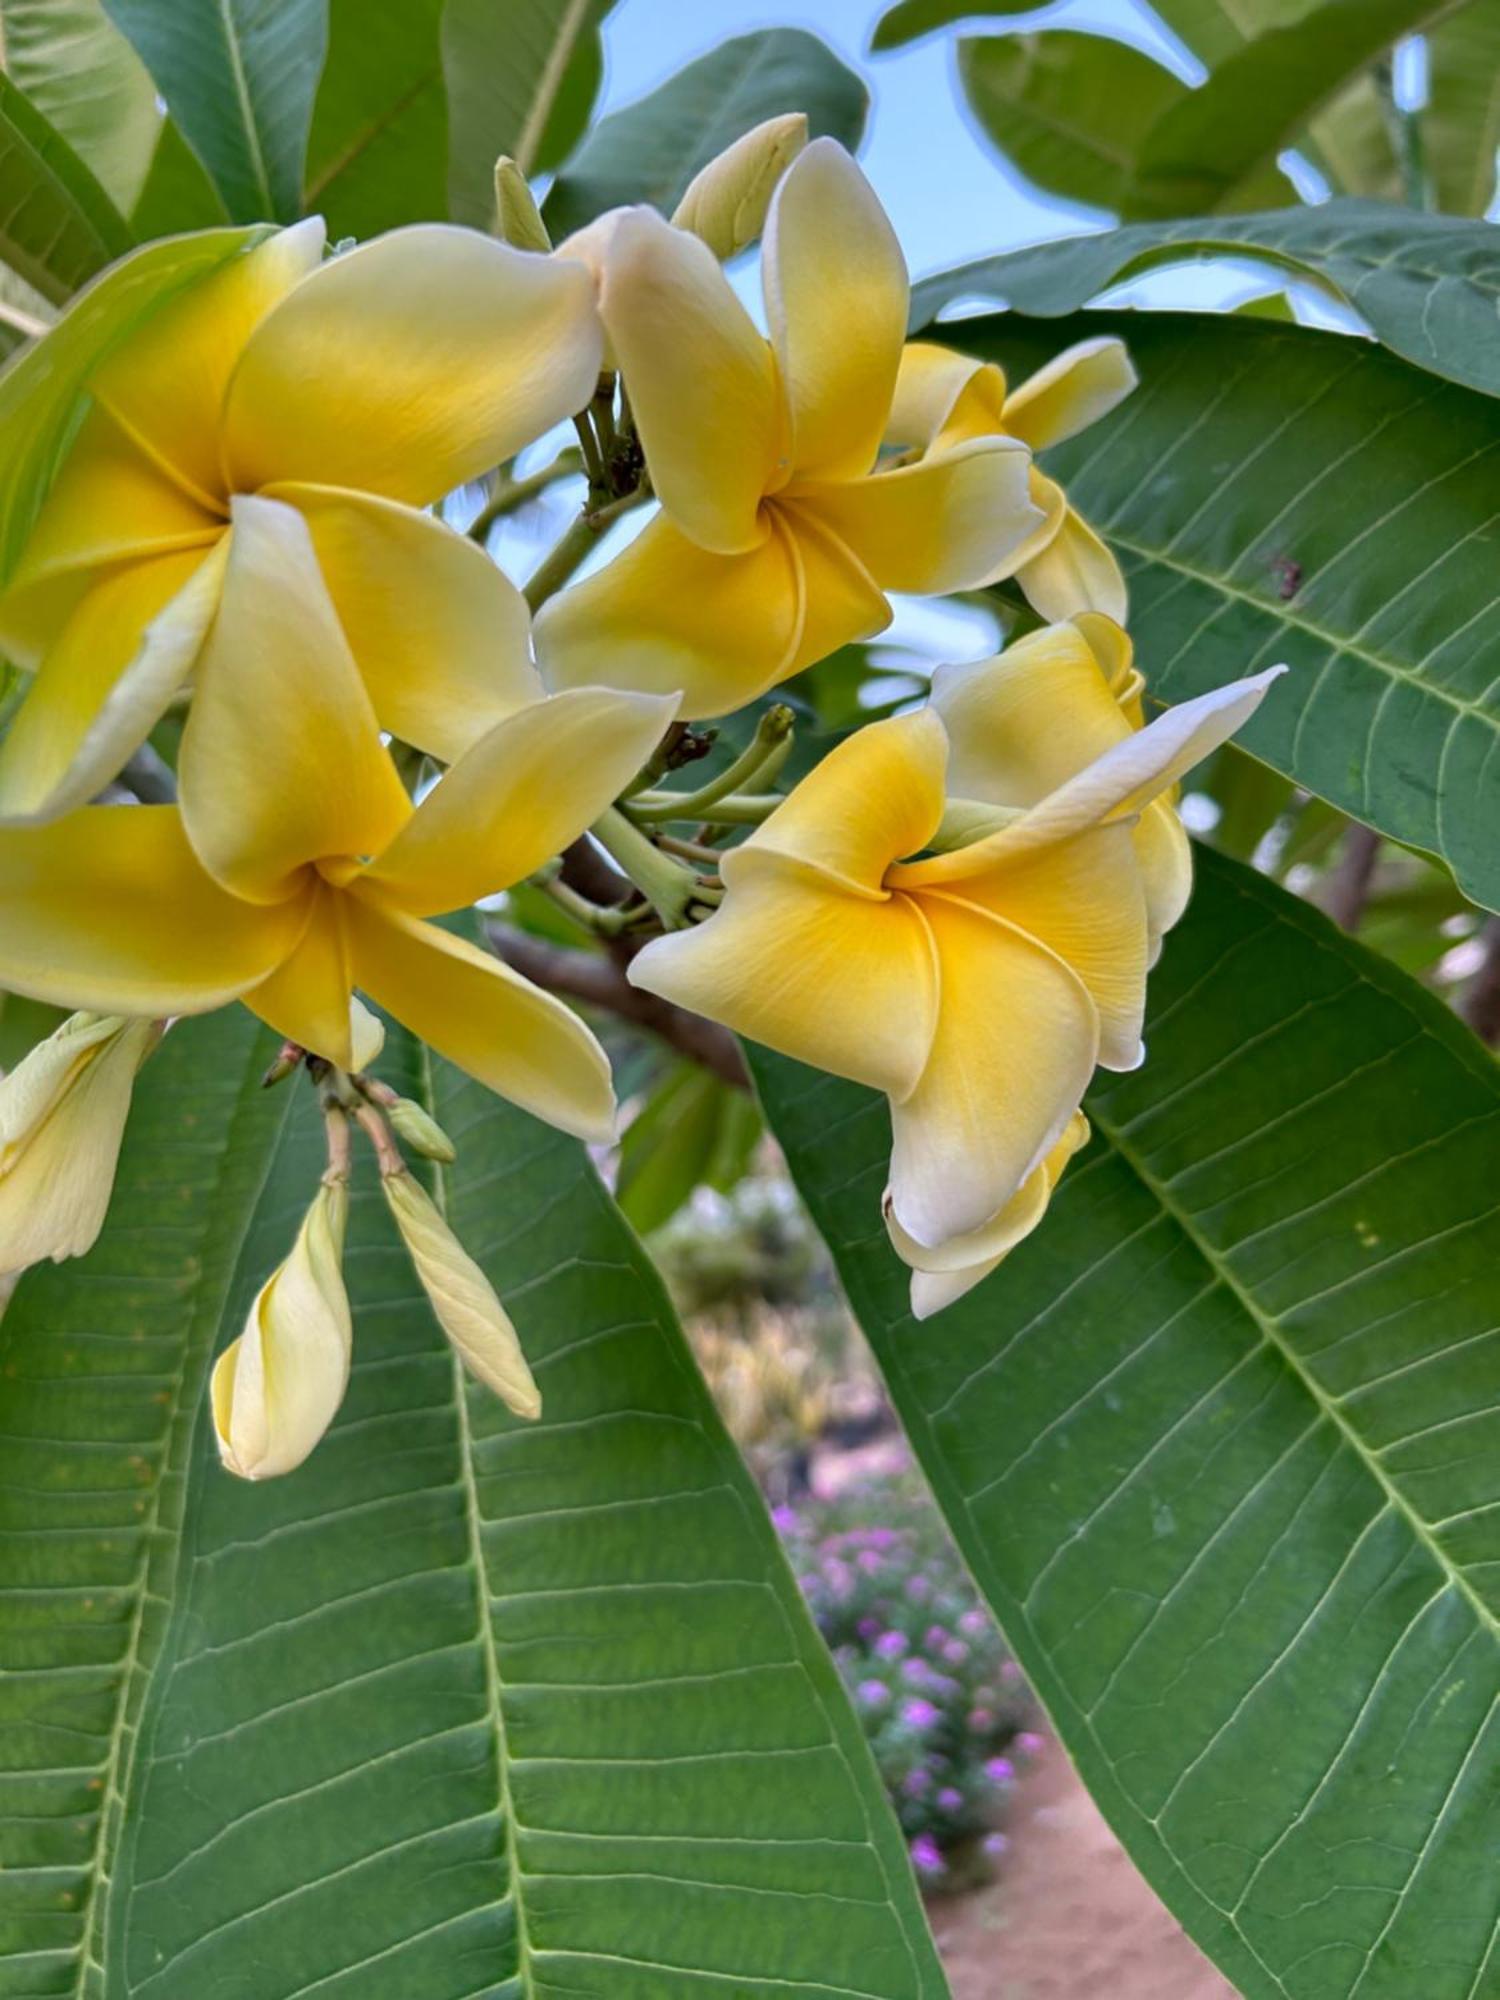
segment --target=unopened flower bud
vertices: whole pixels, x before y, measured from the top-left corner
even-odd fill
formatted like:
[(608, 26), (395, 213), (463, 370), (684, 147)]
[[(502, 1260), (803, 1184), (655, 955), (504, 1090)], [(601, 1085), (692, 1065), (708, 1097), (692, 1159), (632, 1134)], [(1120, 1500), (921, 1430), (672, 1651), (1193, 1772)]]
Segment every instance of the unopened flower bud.
[(728, 261), (761, 235), (770, 202), (780, 178), (809, 140), (806, 115), (795, 113), (772, 118), (753, 128), (703, 167), (689, 185), (671, 218), (674, 225), (700, 237), (721, 261)]
[(346, 1184), (326, 1181), (319, 1186), (290, 1254), (258, 1291), (242, 1334), (218, 1357), (211, 1380), (212, 1413), (221, 1460), (230, 1473), (257, 1481), (289, 1472), (303, 1462), (323, 1436), (339, 1408), (347, 1388), (352, 1347), (351, 1315), (341, 1269), (348, 1205)]
[(399, 1137), (419, 1156), (444, 1164), (451, 1164), (457, 1157), (456, 1149), (450, 1138), (422, 1106), (410, 1099), (396, 1097), (385, 1109), (387, 1118)]
[(406, 1172), (385, 1176), (381, 1185), (438, 1322), (471, 1374), (497, 1394), (516, 1415), (532, 1420), (540, 1414), (541, 1399), (513, 1325), (483, 1271), (465, 1251), (424, 1189)]
[(511, 157), (502, 154), (496, 162), (494, 173), (496, 201), (496, 219), (495, 232), (501, 240), (518, 249), (542, 253), (550, 252), (553, 245), (526, 177)]
[(32, 1049), (0, 1083), (0, 1274), (17, 1272), (50, 1257), (55, 1263), (87, 1252), (99, 1235), (109, 1203), (135, 1075), (161, 1036), (159, 1022), (78, 1012)]

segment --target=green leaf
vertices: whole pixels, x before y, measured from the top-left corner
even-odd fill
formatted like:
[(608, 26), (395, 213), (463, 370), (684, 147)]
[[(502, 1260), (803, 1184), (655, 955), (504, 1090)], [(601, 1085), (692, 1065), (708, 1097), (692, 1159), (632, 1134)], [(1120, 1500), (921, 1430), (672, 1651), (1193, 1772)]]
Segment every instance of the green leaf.
[(86, 164), (114, 203), (127, 214), (140, 193), (154, 151), (161, 119), (152, 82), (136, 54), (107, 18), (101, 0), (0, 0), (0, 36), (6, 73)]
[(947, 301), (979, 297), (1047, 318), (1072, 311), (1117, 283), (1162, 265), (1199, 263), (1224, 257), (1252, 258), (1317, 283), (1362, 315), (1376, 339), (1417, 367), (1500, 397), (1500, 268), (1493, 225), (1413, 212), (1373, 202), (1343, 200), (1256, 215), (1202, 217), (1162, 223), (1135, 224), (1093, 235), (1068, 238), (960, 267), (924, 281), (913, 288), (912, 330), (928, 326)]
[(1471, 0), (1454, 18), (1439, 25), (1427, 38), (1429, 76), (1428, 103), (1418, 116), (1426, 164), (1436, 205), (1447, 212), (1478, 217), (1486, 213), (1496, 193), (1496, 156), (1500, 143), (1500, 0)]
[(1494, 1550), (1500, 1507), (1500, 1210), (1500, 1069), (1435, 999), (1270, 884), (1215, 856), (1203, 856), (1196, 902), (1154, 975), (1146, 1066), (1090, 1093), (1093, 1145), (1068, 1172), (1042, 1228), (966, 1300), (921, 1327), (905, 1315), (905, 1274), (886, 1246), (878, 1215), (890, 1135), (883, 1105), (864, 1091), (756, 1052), (764, 1102), (957, 1540), (1093, 1794), (1157, 1892), (1249, 2000), (1474, 2000), (1487, 1992), (1497, 1933), (1492, 1857), (1500, 1783), (1500, 1594)]
[(139, 53), (187, 142), (207, 170), (234, 221), (294, 221), (301, 212), (302, 175), (314, 95), (327, 47), (327, 0), (197, 0), (103, 0), (109, 15)]
[(1238, 740), (1257, 757), (1391, 837), (1444, 856), (1473, 900), (1500, 908), (1500, 753), (1500, 624), (1491, 614), (1495, 569), (1486, 534), (1500, 458), (1500, 406), (1408, 368), (1365, 341), (1228, 315), (1087, 314), (1061, 326), (964, 323), (963, 346), (1002, 355), (1018, 377), (1084, 333), (1112, 331), (1126, 338), (1143, 382), (1118, 412), (1045, 459), (1083, 513), (1120, 553), (1132, 593), (1131, 628), (1152, 693), (1174, 701), (1283, 660), (1290, 667)]
[(622, 1140), (616, 1193), (623, 1215), (645, 1236), (669, 1220), (701, 1184), (726, 1193), (745, 1173), (762, 1130), (757, 1106), (745, 1090), (730, 1086), (694, 1062), (678, 1062), (668, 1072), (633, 1119)]
[(0, 583), (9, 575), (32, 525), (59, 454), (71, 435), (87, 378), (110, 348), (148, 313), (178, 290), (258, 240), (260, 231), (222, 230), (155, 243), (138, 250), (85, 289), (54, 327), (0, 368), (0, 433), (7, 445), (0, 467)]
[(812, 136), (831, 135), (853, 150), (860, 141), (869, 104), (865, 84), (817, 37), (797, 29), (775, 29), (734, 39), (690, 64), (644, 98), (600, 122), (554, 184), (543, 210), (554, 241), (614, 205), (646, 202), (670, 214), (697, 171), (742, 134), (767, 118), (794, 111), (806, 112)]
[(8, 77), (0, 73), (0, 258), (47, 299), (59, 303), (131, 245), (131, 235), (122, 217), (77, 154)]
[(498, 155), (511, 155), (527, 175), (556, 166), (573, 147), (587, 123), (603, 76), (599, 27), (615, 0), (511, 0), (503, 9), (490, 0), (447, 0), (441, 27), (441, 59), (446, 82), (450, 131), (449, 195), (452, 219), (488, 229), (494, 218), (493, 168)]
[(713, 1410), (652, 1269), (574, 1142), (549, 1132), (393, 1036), (381, 1071), (429, 1104), (461, 1149), (446, 1191), (454, 1226), (509, 1299), (547, 1401), (542, 1422), (526, 1427), (458, 1374), (368, 1180), (357, 1189), (346, 1264), (357, 1331), (353, 1378), (341, 1418), (304, 1469), (264, 1486), (235, 1483), (216, 1464), (204, 1395), (210, 1360), (291, 1238), (322, 1161), (312, 1093), (256, 1086), (276, 1039), (237, 1011), (176, 1028), (143, 1076), (111, 1222), (87, 1263), (30, 1273), (0, 1327), (6, 1453), (0, 1479), (4, 1537), (0, 1946), (16, 1992), (128, 1992), (147, 2000), (563, 1995), (914, 2000), (945, 1995), (898, 1833), (833, 1664), (814, 1634), (759, 1498)]
[(369, 236), (389, 227), (448, 216), (448, 118), (440, 33), (445, 0), (403, 0), (403, 5), (372, 8), (366, 0), (330, 0), (328, 54), (314, 109), (307, 161), (305, 208), (325, 214), (332, 238)]
[(877, 21), (870, 44), (873, 53), (902, 46), (945, 26), (964, 20), (1007, 17), (1036, 11), (1037, 0), (1000, 0), (1000, 4), (984, 5), (969, 4), (969, 0), (901, 0)]
[(1268, 30), (1215, 67), (1206, 83), (1166, 110), (1142, 149), (1132, 200), (1137, 213), (1163, 216), (1248, 206), (1247, 193), (1314, 114), (1395, 41), (1452, 8), (1453, 0), (1328, 0), (1301, 21)]
[(228, 210), (207, 172), (173, 120), (169, 116), (163, 120), (148, 174), (130, 219), (133, 232), (140, 241), (191, 230), (217, 227), (229, 221)]

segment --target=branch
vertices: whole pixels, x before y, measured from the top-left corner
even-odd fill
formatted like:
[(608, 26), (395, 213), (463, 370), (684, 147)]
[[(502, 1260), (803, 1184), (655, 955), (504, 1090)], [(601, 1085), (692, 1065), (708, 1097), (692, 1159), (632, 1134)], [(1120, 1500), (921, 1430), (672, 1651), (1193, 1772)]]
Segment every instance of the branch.
[(648, 1030), (732, 1086), (748, 1091), (749, 1077), (737, 1041), (727, 1029), (629, 984), (625, 968), (636, 946), (625, 940), (614, 941), (607, 955), (557, 946), (501, 923), (490, 922), (487, 933), (493, 949), (512, 968), (545, 989), (605, 1009)]
[(1491, 1046), (1500, 1046), (1500, 916), (1490, 916), (1481, 933), (1484, 956), (1464, 995), (1461, 1011), (1468, 1023), (1482, 1040)]
[(1323, 904), (1326, 913), (1348, 932), (1357, 931), (1368, 900), (1382, 838), (1369, 827), (1356, 823), (1349, 827), (1338, 864), (1324, 886)]

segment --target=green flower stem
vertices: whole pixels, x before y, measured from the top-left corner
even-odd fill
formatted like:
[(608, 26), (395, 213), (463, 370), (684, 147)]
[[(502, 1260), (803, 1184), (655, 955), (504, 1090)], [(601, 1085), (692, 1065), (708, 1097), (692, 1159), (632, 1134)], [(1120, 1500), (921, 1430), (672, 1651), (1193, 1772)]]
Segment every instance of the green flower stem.
[[(779, 703), (763, 714), (751, 743), (720, 775), (692, 792), (681, 794), (665, 791), (640, 793), (629, 802), (632, 816), (646, 820), (699, 820), (721, 817), (720, 801), (733, 803), (737, 807), (760, 807), (760, 799), (732, 799), (742, 788), (767, 784), (776, 774), (789, 751), (795, 718), (792, 709)], [(764, 817), (780, 800), (770, 797), (761, 811), (743, 814), (747, 817)]]
[(566, 447), (546, 466), (522, 478), (503, 480), (467, 531), (471, 539), (484, 546), (495, 522), (560, 479), (584, 472), (583, 454), (576, 448)]
[(628, 801), (631, 817), (677, 821), (689, 818), (715, 825), (757, 824), (768, 818), (785, 800), (781, 792), (751, 795), (734, 795), (714, 802), (706, 811), (684, 813), (675, 806), (668, 812), (641, 811), (641, 805), (654, 806), (666, 798), (666, 794), (643, 794)]
[(700, 885), (695, 871), (661, 852), (646, 834), (615, 807), (609, 807), (592, 826), (591, 832), (619, 867), (644, 894), (667, 929), (679, 929), (687, 925), (689, 906), (699, 897)]
[(650, 497), (648, 488), (643, 486), (608, 505), (581, 513), (538, 567), (524, 587), (523, 594), (533, 614), (569, 580), (613, 521)]

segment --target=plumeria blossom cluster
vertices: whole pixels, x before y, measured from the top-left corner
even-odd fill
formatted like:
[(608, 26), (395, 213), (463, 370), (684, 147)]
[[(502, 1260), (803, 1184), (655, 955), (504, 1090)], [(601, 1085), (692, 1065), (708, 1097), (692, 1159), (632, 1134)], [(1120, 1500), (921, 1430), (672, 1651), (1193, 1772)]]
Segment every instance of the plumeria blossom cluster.
[[(0, 750), (0, 987), (80, 1011), (0, 1087), (0, 1270), (81, 1252), (98, 1234), (135, 1071), (171, 1019), (242, 1003), (286, 1041), (272, 1075), (310, 1073), (328, 1126), (328, 1165), (295, 1243), (214, 1372), (213, 1409), (225, 1465), (250, 1478), (289, 1471), (317, 1444), (344, 1396), (354, 1335), (340, 1267), (353, 1138), (372, 1144), (388, 1203), (440, 1320), (465, 1364), (524, 1417), (541, 1403), (507, 1314), (401, 1152), (450, 1159), (445, 1135), (373, 1074), (381, 1028), (360, 995), (485, 1085), (571, 1134), (607, 1143), (616, 1117), (607, 1058), (580, 1018), (443, 919), (527, 881), (630, 947), (638, 984), (889, 1095), (895, 1132), (887, 1219), (922, 1313), (958, 1294), (1033, 1226), (1086, 1128), (1078, 1107), (1092, 1068), (1137, 1062), (1146, 969), (1187, 896), (1188, 853), (1171, 801), (1177, 778), (1254, 708), (1266, 676), (1144, 722), (1116, 564), (1031, 454), (1110, 409), (1134, 381), (1118, 341), (1088, 341), (1014, 389), (995, 366), (905, 338), (909, 281), (892, 229), (853, 160), (795, 118), (770, 121), (705, 168), (670, 220), (647, 207), (613, 211), (554, 247), (515, 168), (496, 170), (501, 235), (417, 225), (329, 255), (316, 220), (261, 237), (159, 304), (99, 357), (76, 428), (0, 603), (0, 648), (30, 679)], [(698, 722), (740, 711), (799, 670), (890, 622), (889, 593), (979, 590), (1011, 578), (1049, 625), (978, 668), (940, 671), (927, 706), (856, 731), (783, 800), (771, 787), (788, 748), (787, 710), (771, 707), (727, 772), (688, 791), (673, 776), (706, 747)], [(433, 509), (466, 482), (492, 480), (484, 521), (577, 467), (589, 482), (580, 515), (521, 588)], [(172, 803), (94, 803), (169, 713), (182, 719)], [(760, 236), (764, 333), (720, 266)], [(567, 879), (578, 849), (608, 856), (621, 894), (605, 907)], [(549, 467), (517, 477), (515, 455), (569, 421), (579, 439)], [(652, 505), (641, 532), (574, 581), (619, 515)]]

